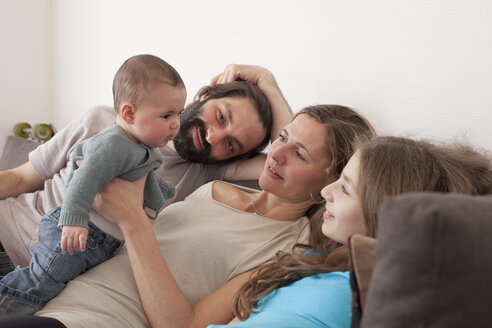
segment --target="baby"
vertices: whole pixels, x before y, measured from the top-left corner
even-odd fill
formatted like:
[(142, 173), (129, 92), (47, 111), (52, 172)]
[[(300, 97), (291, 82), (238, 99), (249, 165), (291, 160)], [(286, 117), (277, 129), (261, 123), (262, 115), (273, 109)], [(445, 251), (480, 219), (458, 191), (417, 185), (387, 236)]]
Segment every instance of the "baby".
[(110, 258), (122, 244), (122, 235), (116, 226), (90, 208), (97, 193), (116, 177), (133, 181), (147, 174), (144, 192), (144, 209), (149, 219), (154, 219), (166, 200), (174, 196), (174, 186), (157, 175), (154, 170), (161, 165), (163, 159), (159, 148), (165, 146), (179, 132), (179, 117), (186, 100), (186, 88), (178, 72), (163, 60), (151, 55), (137, 55), (126, 60), (116, 74), (113, 83), (113, 95), (117, 122), (96, 135), (76, 145), (71, 155), (72, 171), (67, 180), (63, 206), (55, 208), (48, 212), (41, 222), (31, 246), (32, 261), (28, 267), (18, 268), (6, 275), (0, 282), (0, 316), (30, 315), (40, 309), (63, 289), (67, 282), (92, 267)]

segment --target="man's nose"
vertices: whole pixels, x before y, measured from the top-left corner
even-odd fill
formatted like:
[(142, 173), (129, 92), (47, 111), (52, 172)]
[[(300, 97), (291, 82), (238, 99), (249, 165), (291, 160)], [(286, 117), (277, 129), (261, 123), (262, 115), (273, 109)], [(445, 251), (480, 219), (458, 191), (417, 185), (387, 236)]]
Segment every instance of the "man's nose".
[(218, 143), (226, 137), (227, 133), (228, 132), (223, 129), (219, 129), (211, 127), (207, 129), (206, 134), (206, 140), (210, 145), (214, 145)]

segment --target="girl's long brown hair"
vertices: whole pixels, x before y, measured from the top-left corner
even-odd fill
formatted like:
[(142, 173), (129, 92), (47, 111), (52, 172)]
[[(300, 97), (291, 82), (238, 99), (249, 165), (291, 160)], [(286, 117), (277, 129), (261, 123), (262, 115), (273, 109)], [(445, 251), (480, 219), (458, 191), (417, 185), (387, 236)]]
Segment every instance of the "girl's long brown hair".
[(433, 143), (423, 140), (415, 140), (399, 137), (378, 137), (362, 145), (359, 150), (360, 157), (359, 174), (359, 193), (364, 217), (370, 235), (374, 235), (376, 230), (377, 210), (384, 196), (392, 196), (404, 193), (429, 191), (462, 193), (475, 195), (482, 194), (490, 194), (492, 190), (491, 158), (468, 145), (459, 143), (439, 144)]
[[(397, 137), (377, 137), (361, 144), (358, 151), (360, 161), (359, 168), (359, 194), (368, 235), (374, 237), (376, 229), (377, 209), (384, 196), (423, 191), (450, 192), (473, 194), (492, 194), (492, 163), (490, 157), (464, 144), (435, 145), (429, 142)], [(240, 288), (235, 301), (235, 313), (241, 321), (247, 319), (260, 299), (275, 289), (292, 283), (305, 277), (324, 272), (348, 271), (348, 251), (346, 246), (335, 242), (323, 236), (321, 232), (322, 217), (321, 219), (322, 208), (310, 220), (312, 234), (310, 240), (310, 246), (295, 244), (292, 255), (280, 251), (272, 261), (261, 266), (257, 275)], [(307, 247), (316, 250), (308, 255), (302, 253)]]

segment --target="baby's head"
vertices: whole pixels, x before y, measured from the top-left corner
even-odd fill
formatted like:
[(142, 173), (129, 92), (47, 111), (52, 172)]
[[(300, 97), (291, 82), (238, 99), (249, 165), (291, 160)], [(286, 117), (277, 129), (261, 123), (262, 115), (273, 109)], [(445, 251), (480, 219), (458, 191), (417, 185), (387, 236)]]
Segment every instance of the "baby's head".
[(186, 88), (178, 72), (170, 65), (163, 60), (153, 55), (137, 55), (125, 61), (115, 75), (113, 83), (113, 95), (114, 107), (117, 114), (116, 123), (122, 127), (132, 139), (149, 147), (164, 147), (168, 141), (172, 140), (179, 130), (179, 115), (184, 107), (186, 99)]
[(412, 192), (452, 192), (470, 194), (492, 194), (492, 166), (490, 158), (469, 146), (462, 144), (434, 144), (423, 140), (419, 141), (400, 137), (377, 137), (362, 144), (358, 149), (344, 169), (340, 179), (324, 188), (321, 194), (327, 201), (322, 230), (324, 235), (341, 243), (346, 243), (347, 237), (352, 234), (357, 233), (375, 237), (377, 223), (377, 211), (383, 197)]

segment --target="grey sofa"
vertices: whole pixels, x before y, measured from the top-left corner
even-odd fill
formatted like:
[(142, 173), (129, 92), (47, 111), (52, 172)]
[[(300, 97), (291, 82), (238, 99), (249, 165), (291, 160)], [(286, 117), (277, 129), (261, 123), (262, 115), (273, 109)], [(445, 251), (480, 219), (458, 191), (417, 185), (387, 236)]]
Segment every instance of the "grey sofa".
[(350, 243), (350, 249), (352, 270), (353, 310), (353, 327), (376, 327), (380, 328), (417, 327), (492, 327), (490, 316), (492, 304), (492, 196), (474, 196), (457, 194), (418, 193), (385, 199), (380, 207), (377, 235), (377, 240), (361, 236), (352, 236)]

